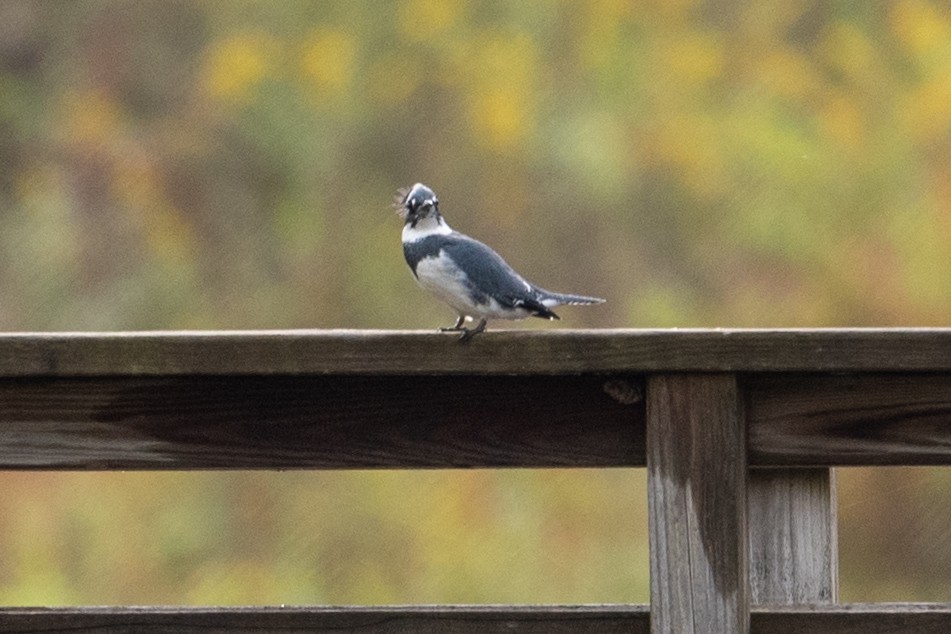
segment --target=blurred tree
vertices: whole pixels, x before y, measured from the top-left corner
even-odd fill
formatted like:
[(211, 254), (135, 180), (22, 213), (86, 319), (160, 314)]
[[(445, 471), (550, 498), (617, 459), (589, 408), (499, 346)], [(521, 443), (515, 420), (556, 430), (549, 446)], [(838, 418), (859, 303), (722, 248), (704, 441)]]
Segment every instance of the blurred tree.
[[(564, 315), (572, 326), (851, 326), (946, 325), (951, 293), (951, 10), (938, 0), (879, 3), (699, 0), (556, 2), (445, 0), (295, 2), (174, 0), (49, 2), (9, 0), (0, 4), (0, 323), (5, 330), (308, 327), (436, 327), (450, 316), (416, 289), (401, 260), (398, 220), (387, 209), (393, 190), (420, 180), (435, 187), (454, 226), (486, 240), (540, 284), (610, 298), (604, 307)], [(647, 550), (618, 527), (631, 519), (631, 474), (543, 474), (425, 476), (181, 475), (2, 477), (0, 598), (23, 603), (465, 600), (644, 600)], [(419, 526), (393, 502), (420, 483), (434, 497), (431, 525)], [(886, 590), (855, 584), (876, 597), (925, 587), (896, 572)], [(558, 581), (518, 598), (526, 579)], [(456, 561), (479, 542), (495, 554)], [(345, 500), (354, 507), (310, 519), (314, 508), (335, 508)], [(134, 530), (113, 533), (119, 511)], [(541, 551), (534, 560), (521, 559), (523, 547)], [(849, 472), (861, 497), (862, 472)], [(110, 548), (95, 543), (112, 533)]]

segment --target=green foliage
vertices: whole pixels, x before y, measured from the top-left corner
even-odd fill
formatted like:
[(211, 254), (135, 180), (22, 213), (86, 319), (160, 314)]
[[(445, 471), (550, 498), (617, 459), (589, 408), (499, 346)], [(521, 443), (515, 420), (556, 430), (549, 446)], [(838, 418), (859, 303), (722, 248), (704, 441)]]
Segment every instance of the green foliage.
[[(414, 287), (399, 250), (399, 222), (387, 206), (396, 187), (422, 180), (437, 189), (451, 224), (490, 242), (531, 279), (546, 287), (607, 297), (602, 308), (566, 312), (564, 324), (574, 326), (774, 326), (945, 325), (951, 301), (951, 16), (938, 0), (881, 3), (678, 0), (567, 2), (444, 0), (296, 2), (178, 0), (47, 2), (10, 0), (0, 3), (0, 324), (4, 330), (308, 327), (435, 328), (453, 316)], [(627, 538), (629, 475), (533, 475), (377, 476), (177, 475), (14, 477), (1, 478), (0, 602), (165, 602), (604, 601), (646, 599), (646, 549)], [(430, 525), (403, 509), (406, 492), (420, 487), (434, 495)]]
[(0, 538), (4, 556), (0, 570), (0, 604), (38, 605), (122, 603), (219, 604), (374, 604), (420, 602), (643, 602), (647, 601), (646, 500), (643, 470), (442, 472), (181, 474), (161, 473), (9, 474), (2, 479)]

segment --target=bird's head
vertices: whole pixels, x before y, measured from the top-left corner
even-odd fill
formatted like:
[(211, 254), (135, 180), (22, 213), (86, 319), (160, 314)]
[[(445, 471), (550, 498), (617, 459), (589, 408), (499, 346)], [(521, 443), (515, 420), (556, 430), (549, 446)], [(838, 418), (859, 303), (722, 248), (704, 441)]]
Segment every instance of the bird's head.
[(418, 222), (429, 220), (438, 224), (442, 220), (438, 208), (438, 199), (435, 193), (429, 188), (421, 183), (417, 183), (408, 189), (403, 188), (399, 190), (394, 204), (400, 217), (408, 224), (415, 228)]

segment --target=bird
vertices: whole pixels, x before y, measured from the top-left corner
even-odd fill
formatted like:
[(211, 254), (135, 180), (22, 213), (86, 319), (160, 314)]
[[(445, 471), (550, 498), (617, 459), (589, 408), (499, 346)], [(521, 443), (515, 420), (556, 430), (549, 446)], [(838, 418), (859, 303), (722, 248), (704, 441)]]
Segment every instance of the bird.
[[(551, 309), (561, 305), (593, 305), (605, 302), (602, 298), (552, 292), (530, 283), (516, 272), (502, 257), (486, 244), (450, 228), (439, 210), (439, 201), (433, 190), (421, 183), (398, 190), (393, 204), (403, 221), (402, 240), (404, 257), (419, 285), (452, 308), (459, 317), (452, 327), (440, 328), (440, 332), (461, 332), (460, 342), (468, 342), (477, 334), (484, 332), (489, 319), (519, 320), (532, 316), (552, 320), (561, 318)], [(467, 328), (464, 323), (479, 319), (477, 327)]]

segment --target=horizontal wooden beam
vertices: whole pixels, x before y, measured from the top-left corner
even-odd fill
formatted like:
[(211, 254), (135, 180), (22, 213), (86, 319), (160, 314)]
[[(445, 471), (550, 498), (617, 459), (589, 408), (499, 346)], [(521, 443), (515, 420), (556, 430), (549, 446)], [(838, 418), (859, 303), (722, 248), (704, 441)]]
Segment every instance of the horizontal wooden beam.
[[(0, 380), (0, 469), (193, 469), (543, 467), (636, 467), (645, 465), (644, 382), (640, 375), (505, 376), (201, 375), (7, 378)], [(739, 387), (745, 396), (750, 466), (931, 465), (951, 464), (951, 374), (764, 374), (740, 374)]]
[(927, 604), (899, 603), (895, 604), (824, 604), (809, 606), (796, 606), (758, 607), (753, 609), (751, 616), (751, 634), (813, 634), (819, 632), (823, 634), (892, 634), (896, 633), (941, 634), (951, 631), (951, 604)]
[(492, 331), (463, 346), (455, 335), (430, 332), (353, 331), (151, 332), (119, 333), (29, 333), (0, 335), (0, 376), (46, 376), (244, 374), (353, 374), (376, 375), (488, 374), (544, 374), (705, 371), (727, 372), (846, 371), (951, 371), (951, 329), (691, 330), (628, 330)]
[[(93, 630), (101, 634), (123, 634), (128, 632), (184, 634), (203, 634), (226, 631), (242, 634), (359, 631), (366, 634), (393, 634), (401, 632), (422, 631), (438, 634), (485, 634), (518, 632), (522, 634), (648, 634), (650, 622), (649, 608), (642, 605), (609, 605), (605, 606), (457, 606), (258, 608), (167, 608), (140, 607), (0, 608), (0, 633), (61, 633)], [(951, 630), (951, 604), (841, 604), (797, 607), (755, 607), (751, 615), (751, 633), (756, 634), (882, 634), (896, 632), (914, 632), (918, 634), (943, 634)]]
[(248, 469), (313, 468), (594, 467), (625, 466), (644, 462), (642, 389), (639, 380), (592, 376), (561, 377), (439, 376), (424, 377), (304, 376), (196, 376), (132, 377), (25, 378), (0, 380), (0, 467), (19, 469)]
[(408, 606), (401, 607), (229, 608), (56, 608), (46, 609), (0, 608), (0, 633), (37, 633), (49, 634), (92, 630), (100, 634), (138, 633), (201, 634), (220, 632), (251, 634), (273, 632), (282, 634), (332, 632), (359, 632), (363, 634), (395, 634), (409, 632), (425, 632), (435, 634), (632, 634), (649, 634), (649, 612), (647, 606)]
[(867, 373), (846, 375), (790, 375), (764, 374), (746, 377), (743, 382), (747, 397), (750, 463), (762, 466), (920, 465), (951, 465), (951, 374), (891, 374)]

